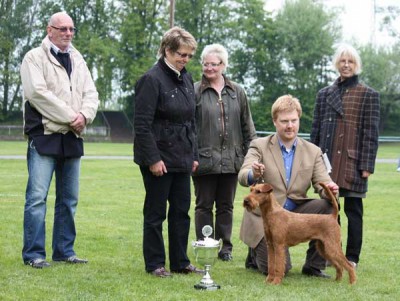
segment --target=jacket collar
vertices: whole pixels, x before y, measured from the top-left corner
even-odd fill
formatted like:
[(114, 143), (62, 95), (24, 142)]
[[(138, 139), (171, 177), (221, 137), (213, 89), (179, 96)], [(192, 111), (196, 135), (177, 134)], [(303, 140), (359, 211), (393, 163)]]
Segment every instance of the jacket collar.
[[(42, 48), (47, 52), (50, 54), (50, 50), (52, 47), (52, 46), (56, 47), (50, 40), (48, 36), (46, 36), (42, 41)], [(73, 47), (72, 43), (71, 43), (67, 51), (70, 53), (74, 52), (75, 50), (74, 45)]]
[[(270, 148), (273, 158), (278, 169), (281, 180), (286, 187), (286, 173), (282, 156), (282, 153), (278, 136), (275, 134), (273, 134), (270, 140)], [(292, 172), (291, 180), (287, 189), (288, 190), (291, 188), (292, 184), (296, 182), (295, 178), (296, 178), (300, 171), (302, 166), (303, 157), (305, 156), (304, 151), (304, 140), (298, 136), (296, 139), (296, 153), (293, 159)]]
[[(211, 86), (211, 84), (207, 78), (203, 75), (201, 80), (200, 93), (204, 93), (203, 92), (208, 89), (213, 89)], [(225, 87), (229, 87), (230, 89), (234, 91), (236, 90), (234, 85), (223, 73), (222, 75), (224, 78), (225, 83)]]
[(158, 63), (157, 63), (160, 67), (162, 69), (172, 78), (176, 81), (178, 82), (182, 82), (183, 81), (183, 77), (187, 72), (186, 68), (185, 67), (180, 71), (180, 75), (179, 75), (172, 69), (166, 64), (163, 57), (161, 57), (158, 61)]
[(336, 80), (338, 87), (343, 88), (348, 88), (357, 85), (359, 81), (358, 79), (358, 75), (354, 75), (353, 77), (346, 79), (343, 81), (340, 80), (340, 77)]
[(329, 87), (327, 96), (326, 101), (331, 107), (341, 115), (343, 115), (344, 114), (342, 102), (342, 92), (343, 90), (357, 85), (359, 81), (358, 80), (358, 76), (356, 75), (354, 76), (343, 81), (342, 82), (339, 76), (334, 83), (334, 84)]
[[(51, 53), (52, 45), (54, 45), (47, 36), (42, 40), (41, 48), (46, 52), (46, 53), (50, 61), (55, 64), (61, 66), (61, 65), (57, 60)], [(69, 52), (71, 56), (71, 61), (73, 58), (73, 56), (72, 55), (77, 52), (75, 52), (76, 50), (72, 44), (71, 43), (69, 49), (68, 47), (68, 52)]]

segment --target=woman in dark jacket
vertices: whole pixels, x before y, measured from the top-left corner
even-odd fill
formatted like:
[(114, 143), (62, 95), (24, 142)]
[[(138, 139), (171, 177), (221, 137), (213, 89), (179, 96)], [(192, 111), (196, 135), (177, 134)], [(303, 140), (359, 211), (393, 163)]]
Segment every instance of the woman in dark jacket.
[(134, 160), (140, 167), (146, 192), (143, 212), (144, 216), (143, 249), (146, 271), (158, 277), (168, 277), (172, 274), (165, 269), (165, 251), (162, 230), (162, 224), (166, 218), (167, 202), (169, 201), (168, 218), (169, 258), (171, 271), (178, 273), (200, 273), (204, 272), (191, 265), (187, 255), (187, 248), (190, 223), (189, 211), (191, 198), (190, 187), (190, 174), (198, 167), (198, 158), (195, 131), (195, 98), (192, 79), (184, 67), (192, 57), (197, 47), (197, 43), (191, 34), (177, 26), (164, 33), (159, 50), (160, 58), (156, 64), (139, 79), (135, 87), (134, 146)]
[[(222, 239), (223, 245), (218, 257), (224, 261), (230, 261), (232, 257), (232, 245), (231, 240), (233, 216), (233, 207), (237, 184), (238, 173), (251, 140), (255, 138), (256, 134), (246, 94), (242, 87), (229, 79), (223, 74), (228, 66), (228, 53), (222, 45), (213, 44), (205, 47), (201, 55), (201, 59), (203, 67), (203, 76), (201, 81), (195, 84), (196, 98), (197, 105), (196, 110), (196, 123), (198, 136), (199, 158), (199, 168), (193, 175), (193, 179), (196, 197), (195, 222), (197, 239), (203, 239), (202, 231), (203, 225), (215, 225), (214, 235), (216, 239)], [(214, 202), (216, 208), (214, 224), (213, 212)]]
[(362, 245), (363, 229), (363, 207), (362, 198), (366, 197), (368, 177), (373, 173), (378, 146), (378, 140), (380, 107), (379, 94), (369, 87), (359, 82), (358, 75), (361, 71), (361, 60), (356, 50), (348, 45), (340, 45), (337, 50), (332, 63), (341, 76), (331, 85), (324, 88), (318, 92), (315, 108), (311, 136), (311, 142), (319, 146), (328, 157), (332, 166), (331, 179), (340, 186), (339, 195), (344, 198), (344, 211), (348, 219), (348, 234), (346, 250), (346, 257), (356, 266), (359, 260)]

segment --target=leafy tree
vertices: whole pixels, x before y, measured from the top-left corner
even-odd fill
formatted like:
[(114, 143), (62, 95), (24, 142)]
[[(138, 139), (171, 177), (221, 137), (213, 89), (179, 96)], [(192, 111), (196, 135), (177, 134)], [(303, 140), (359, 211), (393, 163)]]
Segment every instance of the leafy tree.
[(25, 50), (30, 43), (33, 37), (32, 30), (34, 23), (34, 17), (38, 8), (37, 4), (33, 5), (32, 1), (26, 0), (13, 1), (11, 0), (4, 0), (0, 2), (0, 96), (0, 107), (1, 111), (0, 115), (0, 119), (6, 118), (11, 110), (21, 110), (21, 86), (19, 76), (19, 66)]
[(392, 133), (398, 133), (400, 122), (398, 118), (400, 111), (400, 43), (398, 43), (391, 49), (389, 49), (382, 47), (377, 48), (370, 44), (361, 48), (360, 53), (363, 63), (363, 70), (359, 77), (366, 83), (380, 93), (381, 107), (380, 129), (381, 133), (385, 131)]
[(118, 25), (119, 41), (120, 39), (119, 48), (120, 54), (118, 62), (119, 72), (119, 77), (121, 88), (124, 93), (122, 101), (128, 114), (132, 116), (133, 112), (134, 92), (134, 86), (139, 77), (147, 71), (157, 60), (157, 53), (161, 37), (168, 27), (168, 19), (167, 6), (163, 0), (153, 0), (149, 1), (141, 0), (123, 0), (119, 2), (120, 14), (120, 21)]
[(204, 47), (209, 44), (218, 43), (223, 45), (229, 49), (229, 45), (232, 38), (228, 33), (232, 26), (233, 25), (229, 22), (230, 12), (229, 6), (233, 4), (228, 1), (218, 0), (191, 0), (187, 1), (176, 1), (176, 12), (175, 25), (179, 26), (190, 32), (195, 38), (198, 44), (198, 48), (194, 58), (192, 60), (188, 65), (187, 69), (191, 72), (195, 81), (200, 80), (202, 70), (199, 61), (200, 55)]
[(237, 24), (232, 30), (232, 36), (236, 38), (233, 45), (237, 45), (232, 55), (232, 77), (237, 81), (244, 84), (251, 103), (253, 117), (257, 130), (273, 130), (273, 124), (270, 115), (270, 108), (275, 99), (280, 95), (285, 88), (284, 85), (283, 74), (281, 66), (282, 54), (281, 50), (283, 45), (279, 39), (276, 24), (270, 15), (263, 9), (264, 1), (255, 0), (243, 1), (238, 2), (232, 22)]
[(329, 83), (331, 72), (329, 68), (333, 45), (340, 37), (340, 27), (336, 24), (337, 12), (325, 10), (321, 4), (311, 0), (296, 0), (298, 1), (287, 0), (282, 9), (278, 14), (276, 20), (279, 33), (279, 40), (283, 41), (284, 46), (282, 50), (283, 54), (282, 67), (286, 75), (284, 78), (287, 86), (287, 92), (297, 97), (301, 101), (303, 110), (302, 127), (302, 132), (308, 132), (311, 127), (315, 97), (318, 90)]
[[(202, 0), (200, 1), (185, 1), (177, 4), (177, 23), (191, 32), (199, 43), (198, 57), (205, 45), (216, 43), (222, 44), (227, 48), (229, 55), (229, 65), (227, 71), (229, 77), (245, 87), (252, 105), (262, 104), (258, 101), (275, 90), (275, 76), (279, 71), (279, 55), (278, 46), (275, 42), (275, 29), (272, 20), (263, 8), (264, 1), (255, 0), (218, 1)], [(265, 128), (266, 115), (264, 109), (259, 115), (256, 107), (253, 113), (253, 117), (260, 128)], [(201, 67), (195, 60), (189, 66), (196, 80), (200, 79)], [(262, 108), (262, 105), (257, 106)]]
[(67, 13), (71, 16), (78, 30), (73, 42), (75, 47), (80, 51), (85, 58), (87, 64), (92, 73), (99, 94), (100, 102), (100, 108), (104, 109), (109, 108), (120, 109), (114, 100), (115, 79), (117, 72), (116, 62), (119, 56), (118, 33), (116, 29), (118, 17), (118, 10), (114, 1), (100, 0), (75, 0), (73, 1), (63, 1), (63, 7)]

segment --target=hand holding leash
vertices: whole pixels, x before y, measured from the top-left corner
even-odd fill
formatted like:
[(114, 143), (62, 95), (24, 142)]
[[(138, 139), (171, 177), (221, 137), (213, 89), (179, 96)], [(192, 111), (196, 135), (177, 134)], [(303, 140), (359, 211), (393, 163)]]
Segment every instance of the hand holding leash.
[(252, 170), (254, 178), (255, 179), (257, 179), (257, 182), (260, 183), (264, 183), (264, 179), (263, 176), (265, 169), (265, 168), (264, 164), (260, 163), (256, 161), (252, 163)]

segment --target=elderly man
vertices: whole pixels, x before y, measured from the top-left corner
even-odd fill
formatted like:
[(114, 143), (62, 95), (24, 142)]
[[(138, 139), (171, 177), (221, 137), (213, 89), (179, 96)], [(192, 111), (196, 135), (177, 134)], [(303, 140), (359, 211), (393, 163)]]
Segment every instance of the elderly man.
[(52, 177), (54, 172), (56, 179), (56, 194), (54, 224), (53, 228), (52, 259), (56, 261), (62, 261), (75, 264), (86, 263), (88, 260), (77, 258), (74, 249), (76, 233), (74, 218), (78, 201), (79, 188), (80, 158), (83, 154), (83, 141), (81, 136), (87, 124), (91, 123), (95, 117), (99, 103), (97, 91), (87, 66), (81, 54), (72, 46), (71, 42), (76, 31), (73, 21), (69, 15), (64, 12), (60, 12), (51, 16), (47, 28), (47, 35), (42, 42), (41, 46), (31, 50), (24, 57), (21, 68), (21, 77), (24, 94), (24, 133), (28, 140), (27, 162), (29, 176), (26, 191), (26, 199), (24, 213), (24, 238), (22, 254), (24, 263), (35, 268), (43, 268), (51, 265), (46, 261), (45, 238), (45, 225), (46, 201)]

